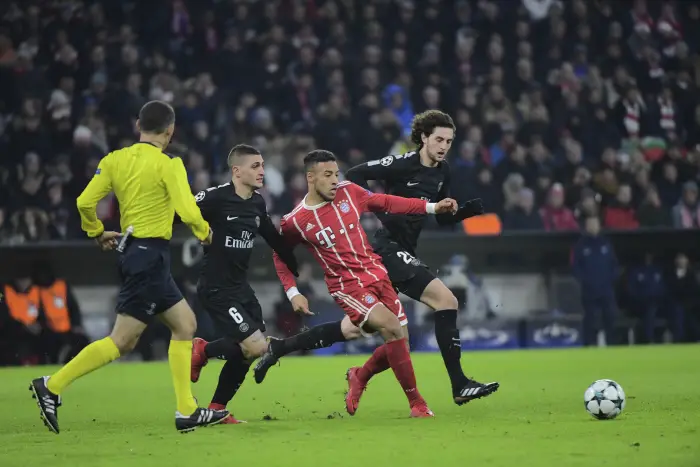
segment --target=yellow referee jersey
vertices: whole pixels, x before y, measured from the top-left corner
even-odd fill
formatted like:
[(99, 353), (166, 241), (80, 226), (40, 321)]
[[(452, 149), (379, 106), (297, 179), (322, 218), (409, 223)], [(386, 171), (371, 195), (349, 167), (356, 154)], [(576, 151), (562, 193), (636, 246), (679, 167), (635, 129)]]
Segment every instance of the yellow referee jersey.
[(97, 218), (96, 211), (97, 202), (113, 190), (119, 203), (122, 233), (129, 226), (133, 226), (133, 236), (137, 238), (161, 238), (169, 240), (172, 236), (173, 219), (175, 210), (184, 223), (188, 225), (198, 239), (203, 240), (207, 238), (210, 226), (203, 218), (190, 189), (185, 168), (180, 158), (172, 158), (156, 146), (149, 143), (141, 142), (128, 147), (111, 152), (101, 160), (94, 176), (77, 200), (77, 205), (81, 218), (81, 227), (91, 239), (100, 235), (104, 230), (104, 224)]

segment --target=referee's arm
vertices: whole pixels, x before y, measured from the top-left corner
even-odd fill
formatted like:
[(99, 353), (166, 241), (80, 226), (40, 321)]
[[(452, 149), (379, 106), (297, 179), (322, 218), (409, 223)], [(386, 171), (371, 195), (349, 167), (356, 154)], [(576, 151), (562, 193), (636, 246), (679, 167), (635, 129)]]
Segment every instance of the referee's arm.
[(88, 237), (93, 238), (99, 237), (104, 231), (104, 226), (97, 216), (96, 209), (98, 202), (108, 194), (112, 189), (111, 179), (108, 167), (109, 165), (109, 154), (101, 160), (93, 177), (76, 201), (81, 220), (81, 229), (87, 233)]
[(206, 220), (203, 217), (189, 186), (186, 170), (180, 158), (173, 158), (171, 161), (171, 167), (163, 173), (163, 178), (165, 185), (173, 206), (175, 210), (183, 222), (189, 226), (193, 233), (199, 240), (204, 241), (209, 237), (210, 227)]

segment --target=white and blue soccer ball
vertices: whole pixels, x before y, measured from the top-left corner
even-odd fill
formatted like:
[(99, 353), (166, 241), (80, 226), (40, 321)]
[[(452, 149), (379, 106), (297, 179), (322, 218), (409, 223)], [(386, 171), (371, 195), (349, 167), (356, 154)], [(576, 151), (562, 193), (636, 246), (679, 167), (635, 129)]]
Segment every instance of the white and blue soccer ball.
[(601, 420), (608, 420), (616, 418), (625, 408), (626, 398), (623, 388), (615, 381), (608, 379), (600, 379), (591, 384), (584, 394), (584, 404), (587, 411), (595, 418)]

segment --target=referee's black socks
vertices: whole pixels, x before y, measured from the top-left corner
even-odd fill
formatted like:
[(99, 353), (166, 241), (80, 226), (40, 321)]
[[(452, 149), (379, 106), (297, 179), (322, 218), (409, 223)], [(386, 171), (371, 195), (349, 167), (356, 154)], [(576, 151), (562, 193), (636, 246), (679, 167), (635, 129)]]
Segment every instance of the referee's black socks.
[(435, 334), (438, 345), (453, 388), (460, 387), (469, 379), (465, 376), (461, 367), (461, 343), (459, 333), (457, 326), (457, 310), (451, 309), (449, 310), (440, 310), (435, 312)]
[(272, 339), (270, 342), (272, 352), (276, 357), (280, 357), (296, 351), (317, 349), (322, 348), (329, 347), (337, 342), (342, 342), (346, 341), (341, 329), (341, 321), (322, 324), (309, 329), (294, 336), (284, 339)]

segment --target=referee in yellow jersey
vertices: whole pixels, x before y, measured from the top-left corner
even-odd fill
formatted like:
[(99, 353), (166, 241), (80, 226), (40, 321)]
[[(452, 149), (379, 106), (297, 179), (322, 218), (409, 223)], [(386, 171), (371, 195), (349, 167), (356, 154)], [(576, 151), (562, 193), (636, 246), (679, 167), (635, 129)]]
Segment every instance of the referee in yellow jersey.
[[(111, 152), (101, 160), (94, 176), (77, 201), (83, 230), (105, 250), (118, 248), (121, 285), (116, 308), (117, 316), (111, 335), (89, 345), (72, 360), (54, 374), (34, 379), (30, 387), (40, 409), (43, 421), (52, 432), (59, 433), (58, 414), (62, 391), (75, 380), (107, 364), (132, 350), (149, 322), (157, 317), (171, 329), (172, 335), (168, 353), (177, 404), (175, 423), (178, 432), (188, 432), (198, 427), (219, 423), (228, 415), (228, 411), (199, 408), (191, 392), (190, 373), (192, 342), (196, 328), (196, 318), (171, 276), (169, 244), (175, 211), (203, 243), (210, 243), (212, 234), (208, 224), (203, 218), (189, 187), (186, 171), (180, 158), (172, 158), (163, 152), (171, 140), (174, 130), (175, 114), (170, 104), (151, 100), (140, 109), (137, 126), (141, 136), (139, 142), (129, 147)], [(106, 230), (96, 215), (96, 204), (112, 190), (119, 202), (123, 234)]]

